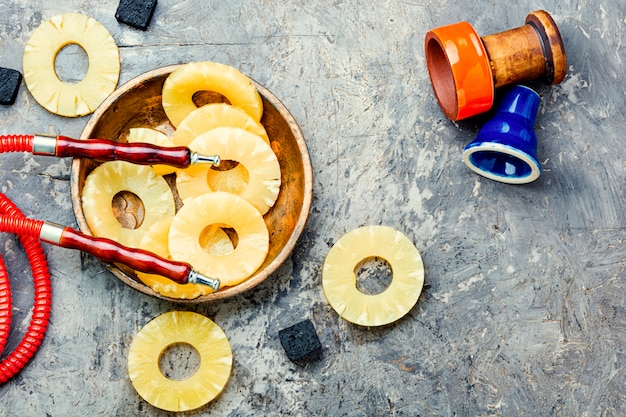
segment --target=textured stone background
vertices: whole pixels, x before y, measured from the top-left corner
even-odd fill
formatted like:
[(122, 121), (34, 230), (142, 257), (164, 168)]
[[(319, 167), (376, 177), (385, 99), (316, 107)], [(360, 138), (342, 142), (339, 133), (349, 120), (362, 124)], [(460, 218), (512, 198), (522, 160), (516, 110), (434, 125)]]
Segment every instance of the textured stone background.
[[(109, 30), (121, 49), (121, 83), (143, 72), (163, 65), (210, 59), (235, 66), (279, 96), (299, 122), (307, 141), (314, 170), (314, 199), (309, 223), (292, 257), (266, 283), (238, 297), (205, 305), (181, 306), (144, 296), (121, 283), (98, 261), (74, 251), (46, 246), (54, 283), (53, 317), (38, 355), (18, 377), (0, 387), (0, 416), (133, 415), (167, 415), (142, 401), (127, 378), (126, 360), (130, 342), (142, 326), (158, 314), (173, 309), (192, 309), (213, 318), (225, 331), (234, 351), (234, 365), (230, 381), (220, 398), (189, 415), (250, 416), (254, 415), (351, 416), (626, 416), (626, 265), (626, 147), (624, 143), (626, 88), (625, 56), (626, 8), (623, 1), (585, 0), (498, 2), (438, 1), (266, 1), (160, 0), (147, 33), (119, 24), (114, 17), (117, 1), (3, 0), (0, 5), (0, 65), (20, 70), (23, 48), (35, 27), (58, 13), (80, 12), (95, 18)], [(528, 13), (541, 8), (552, 13), (567, 45), (568, 75), (559, 86), (534, 85), (543, 98), (536, 126), (544, 172), (533, 185), (512, 186), (490, 181), (471, 173), (461, 161), (461, 149), (473, 139), (481, 120), (453, 123), (443, 116), (432, 92), (423, 54), (423, 36), (431, 28), (467, 19), (482, 36), (520, 26)], [(403, 319), (384, 328), (366, 329), (347, 324), (328, 306), (321, 289), (321, 266), (330, 247), (345, 232), (367, 224), (383, 224), (402, 230), (420, 250), (426, 267), (426, 285), (417, 306)], [(7, 153), (0, 158), (0, 188), (30, 216), (75, 226), (69, 190), (70, 161)], [(52, 115), (37, 104), (22, 83), (16, 104), (0, 107), (0, 133), (49, 133), (78, 137), (88, 118), (68, 119)], [(23, 255), (12, 236), (2, 236), (2, 251), (14, 280), (14, 324), (8, 350), (16, 345), (26, 329), (32, 302), (32, 288)], [(323, 345), (323, 359), (305, 368), (289, 363), (278, 341), (278, 330), (306, 318), (313, 320)]]

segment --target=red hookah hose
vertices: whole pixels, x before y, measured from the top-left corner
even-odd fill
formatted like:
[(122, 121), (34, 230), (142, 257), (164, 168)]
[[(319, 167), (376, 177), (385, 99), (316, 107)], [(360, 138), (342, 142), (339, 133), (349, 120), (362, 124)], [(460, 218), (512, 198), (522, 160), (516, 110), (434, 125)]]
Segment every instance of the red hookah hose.
[[(30, 323), (26, 333), (16, 348), (5, 358), (0, 363), (0, 383), (4, 383), (20, 372), (37, 351), (43, 339), (49, 323), (51, 304), (51, 284), (48, 264), (39, 239), (40, 232), (44, 222), (26, 218), (16, 205), (5, 195), (0, 192), (0, 231), (17, 234), (25, 251), (31, 267), (34, 284), (34, 303)], [(9, 277), (4, 262), (0, 256), (0, 353), (4, 349), (9, 335), (12, 312), (12, 300)], [(0, 152), (32, 152), (33, 136), (17, 135), (0, 135)]]

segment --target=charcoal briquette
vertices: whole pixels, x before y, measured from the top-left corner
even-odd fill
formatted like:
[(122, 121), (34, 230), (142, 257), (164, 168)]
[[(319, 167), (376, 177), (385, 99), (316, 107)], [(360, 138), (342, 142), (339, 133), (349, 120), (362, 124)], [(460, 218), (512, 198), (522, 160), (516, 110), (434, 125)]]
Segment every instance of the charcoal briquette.
[(143, 30), (147, 30), (157, 4), (157, 0), (120, 0), (115, 16), (119, 23), (123, 23), (135, 28)]
[(15, 102), (22, 79), (22, 75), (19, 71), (7, 68), (0, 67), (0, 104), (7, 105), (11, 105)]
[(279, 335), (280, 341), (289, 359), (293, 362), (299, 365), (304, 365), (321, 358), (321, 353), (322, 349), (321, 344), (313, 324), (310, 320), (307, 319), (279, 331)]

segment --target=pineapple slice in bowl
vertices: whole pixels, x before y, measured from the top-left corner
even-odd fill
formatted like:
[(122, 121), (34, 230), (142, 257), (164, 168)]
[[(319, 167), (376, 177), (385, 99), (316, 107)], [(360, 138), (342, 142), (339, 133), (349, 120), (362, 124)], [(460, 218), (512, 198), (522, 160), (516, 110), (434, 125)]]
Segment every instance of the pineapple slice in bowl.
[(197, 92), (208, 90), (221, 95), (234, 105), (242, 109), (257, 121), (261, 120), (263, 109), (263, 102), (254, 83), (245, 75), (233, 67), (215, 62), (193, 62), (178, 67), (171, 72), (164, 82), (162, 97), (163, 108), (173, 126), (178, 126), (197, 106), (194, 100), (194, 96)]
[[(253, 205), (243, 198), (228, 192), (219, 191), (204, 194), (186, 201), (184, 206), (175, 216), (169, 231), (169, 250), (171, 257), (189, 263), (205, 276), (219, 277), (222, 285), (232, 286), (240, 283), (249, 277), (263, 263), (269, 248), (269, 235), (267, 227), (261, 215)], [(216, 226), (221, 226), (234, 229), (238, 243), (230, 253), (215, 254), (205, 249), (203, 243), (206, 230)]]
[(196, 196), (200, 193), (223, 191), (239, 195), (247, 200), (263, 215), (273, 206), (280, 191), (280, 167), (275, 154), (269, 145), (264, 142), (260, 137), (240, 128), (224, 127), (218, 127), (202, 134), (189, 144), (190, 149), (201, 154), (207, 154), (214, 153), (220, 155), (222, 161), (232, 161), (238, 163), (234, 168), (226, 170), (219, 170), (209, 166), (197, 166), (177, 171), (176, 186), (181, 199), (185, 201)]
[(175, 212), (175, 201), (167, 182), (161, 177), (156, 175), (150, 167), (132, 164), (124, 161), (110, 161), (102, 164), (92, 171), (85, 181), (82, 194), (82, 207), (89, 228), (98, 236), (115, 240), (125, 246), (136, 247), (142, 237), (150, 227), (164, 217), (172, 216)]
[[(233, 296), (253, 288), (269, 277), (291, 254), (305, 226), (311, 205), (313, 189), (313, 174), (306, 143), (298, 124), (286, 107), (269, 91), (258, 83), (254, 83), (262, 99), (263, 109), (261, 124), (266, 131), (280, 167), (281, 182), (278, 197), (272, 207), (263, 217), (269, 232), (269, 247), (267, 256), (259, 268), (246, 280), (238, 284), (221, 288), (217, 291), (192, 299), (179, 299), (164, 296), (140, 281), (134, 272), (122, 265), (113, 265), (110, 269), (115, 276), (131, 287), (145, 294), (182, 303), (202, 303)], [(110, 95), (94, 113), (81, 134), (81, 139), (103, 138), (126, 142), (130, 129), (139, 127), (155, 129), (172, 138), (175, 130), (162, 107), (162, 91), (164, 82), (170, 73), (182, 65), (174, 65), (153, 70), (132, 79)], [(81, 202), (81, 196), (86, 177), (100, 163), (87, 159), (76, 158), (73, 162), (71, 172), (71, 193), (74, 212), (79, 226), (84, 233), (93, 234), (87, 224)], [(174, 190), (176, 180), (166, 178)], [(181, 208), (182, 202), (177, 196), (177, 208)], [(207, 103), (196, 103), (200, 106)]]

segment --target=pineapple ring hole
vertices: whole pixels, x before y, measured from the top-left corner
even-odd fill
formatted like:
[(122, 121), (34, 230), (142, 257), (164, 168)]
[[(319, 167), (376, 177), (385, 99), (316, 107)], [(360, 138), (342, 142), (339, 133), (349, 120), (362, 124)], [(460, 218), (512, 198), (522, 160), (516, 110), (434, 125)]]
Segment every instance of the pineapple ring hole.
[(189, 378), (196, 374), (200, 367), (201, 359), (198, 350), (191, 344), (183, 342), (178, 342), (168, 345), (161, 353), (159, 359), (159, 368), (162, 374), (169, 379), (174, 380), (184, 380)]
[(114, 216), (123, 227), (127, 229), (138, 229), (143, 223), (145, 216), (145, 207), (140, 197), (130, 191), (122, 190), (114, 195), (112, 199), (112, 207)]
[[(225, 224), (211, 224), (204, 228), (199, 235), (199, 243), (203, 250), (210, 254), (222, 256), (232, 253), (237, 247), (239, 241), (239, 237), (235, 229)], [(214, 233), (215, 228), (219, 228), (225, 233), (232, 244), (232, 249), (227, 245), (222, 242), (215, 240)]]
[(81, 81), (86, 77), (89, 67), (89, 58), (87, 53), (83, 47), (76, 43), (69, 43), (61, 48), (57, 53), (55, 57), (54, 65), (56, 75), (62, 82), (70, 84), (75, 84)]
[(213, 166), (207, 170), (206, 177), (207, 184), (211, 190), (219, 190), (229, 192), (235, 194), (239, 194), (243, 192), (248, 185), (250, 176), (249, 172), (244, 165), (232, 160), (225, 160), (220, 162), (219, 166)]
[(218, 103), (223, 103), (231, 105), (231, 103), (227, 97), (217, 92), (205, 90), (195, 92), (192, 96), (192, 101), (197, 107), (201, 107), (207, 104)]
[(357, 264), (354, 270), (356, 277), (356, 288), (362, 293), (368, 295), (375, 295), (380, 294), (386, 290), (391, 284), (393, 277), (393, 270), (391, 264), (383, 258), (375, 256), (371, 256), (364, 259)]

